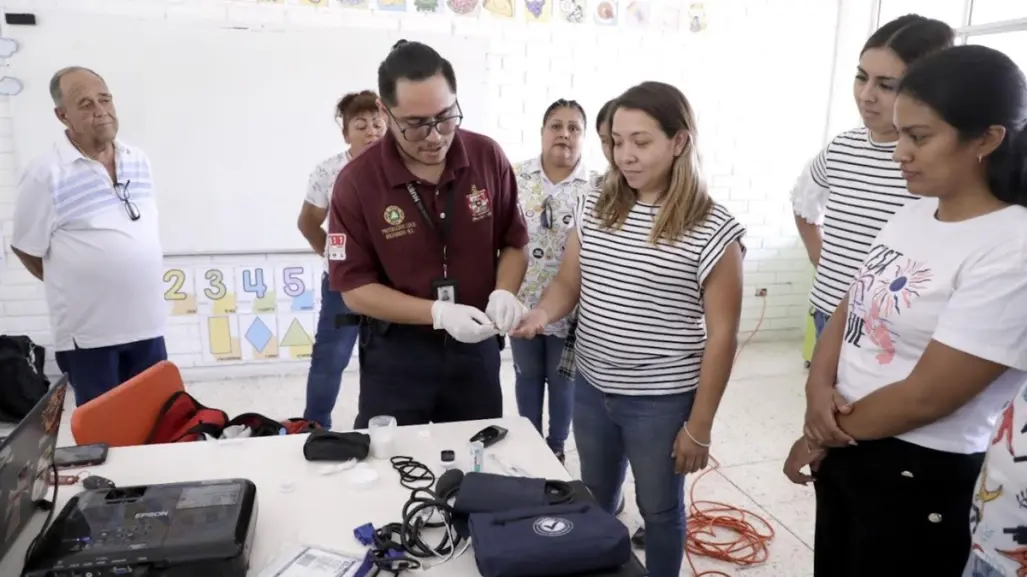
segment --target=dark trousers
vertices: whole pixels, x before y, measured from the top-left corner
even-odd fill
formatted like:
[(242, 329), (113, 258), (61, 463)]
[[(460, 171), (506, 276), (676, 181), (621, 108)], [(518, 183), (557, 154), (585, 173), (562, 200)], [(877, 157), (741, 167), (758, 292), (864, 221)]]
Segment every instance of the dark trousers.
[(94, 348), (76, 348), (72, 350), (58, 351), (55, 356), (59, 369), (69, 375), (70, 384), (74, 392), (77, 407), (129, 380), (157, 363), (168, 359), (164, 338), (160, 337), (125, 344)]
[(423, 327), (392, 325), (383, 333), (372, 323), (365, 323), (361, 328), (359, 351), (360, 369), (360, 390), (357, 417), (353, 428), (364, 429), (373, 416), (388, 415), (395, 417), (399, 425), (406, 425), (497, 418), (502, 416), (503, 402), (500, 381), (499, 339), (491, 338), (479, 343), (469, 344), (457, 342), (442, 332)]
[(918, 575), (937, 577), (960, 577), (966, 564), (971, 544), (969, 519), (975, 484), (983, 462), (983, 454), (956, 454), (933, 450), (892, 438), (878, 441), (862, 441), (857, 446), (830, 450), (817, 472), (815, 486), (817, 505), (816, 516), (814, 577), (907, 577)]
[(358, 336), (358, 326), (339, 324), (336, 318), (350, 313), (343, 300), (340, 292), (330, 290), (327, 273), (322, 278), (322, 302), (314, 342), (306, 390), (306, 405), (303, 418), (320, 424), (328, 430), (332, 425), (331, 414), (335, 406), (340, 390), (343, 373), (348, 365)]

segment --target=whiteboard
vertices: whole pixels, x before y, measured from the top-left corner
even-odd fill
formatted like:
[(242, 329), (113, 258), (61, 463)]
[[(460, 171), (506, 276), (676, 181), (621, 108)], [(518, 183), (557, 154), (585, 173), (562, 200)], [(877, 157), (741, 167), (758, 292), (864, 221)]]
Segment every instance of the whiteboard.
[(346, 92), (377, 88), (377, 67), (399, 37), (426, 42), (451, 61), (456, 71), (465, 127), (479, 132), (484, 124), (487, 39), (391, 30), (321, 27), (267, 31), (228, 28), (218, 23), (52, 12), (39, 14), (37, 27), (7, 27), (5, 33), (19, 42), (21, 49), (10, 60), (9, 74), (23, 81), (24, 91), (11, 99), (15, 151), (20, 167), (48, 149), (63, 129), (54, 116), (48, 83), (53, 72), (68, 65), (87, 66), (102, 75), (113, 93), (120, 121), (119, 139), (143, 149), (151, 159), (159, 200), (162, 245), (166, 254), (232, 254), (310, 251), (295, 225), (309, 175), (317, 163), (345, 147), (332, 115), (336, 101)]

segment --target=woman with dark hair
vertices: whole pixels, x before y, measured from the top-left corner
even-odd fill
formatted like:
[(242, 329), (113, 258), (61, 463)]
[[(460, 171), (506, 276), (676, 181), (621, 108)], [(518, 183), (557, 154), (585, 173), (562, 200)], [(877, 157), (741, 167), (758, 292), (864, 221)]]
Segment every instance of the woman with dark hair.
[(818, 336), (850, 285), (873, 239), (894, 212), (915, 198), (908, 193), (897, 163), (892, 158), (898, 134), (892, 122), (892, 110), (898, 82), (909, 65), (924, 56), (953, 45), (954, 32), (946, 23), (911, 14), (896, 19), (880, 27), (866, 42), (860, 54), (853, 87), (855, 100), (864, 126), (837, 135), (802, 173), (792, 193), (792, 201), (796, 225), (816, 272), (811, 297), (814, 322)]
[(678, 576), (681, 567), (685, 535), (683, 477), (708, 465), (711, 427), (733, 364), (741, 306), (743, 226), (709, 196), (699, 159), (695, 116), (689, 103), (677, 88), (660, 82), (645, 82), (624, 92), (612, 107), (611, 138), (614, 161), (601, 185), (580, 198), (560, 269), (535, 308), (523, 317), (514, 336), (531, 337), (578, 308), (575, 350), (576, 365), (574, 435), (581, 462), (581, 477), (604, 510), (616, 512), (628, 462), (634, 473), (638, 505), (647, 531), (645, 542), (646, 566), (653, 577)]
[(384, 135), (386, 126), (379, 114), (378, 97), (372, 90), (345, 94), (335, 107), (335, 117), (348, 148), (318, 164), (310, 176), (303, 205), (297, 223), (299, 229), (314, 251), (325, 256), (325, 269), (321, 285), (322, 302), (318, 321), (308, 377), (304, 418), (318, 423), (327, 428), (331, 428), (331, 414), (340, 390), (342, 374), (349, 362), (358, 332), (358, 326), (336, 326), (337, 317), (348, 313), (340, 293), (329, 290), (326, 246), (327, 234), (324, 228), (335, 180), (345, 165)]
[[(980, 558), (1001, 569), (998, 575), (1014, 575), (1021, 566), (1017, 532), (1020, 489), (1009, 477), (1018, 454), (1011, 408), (993, 437), (992, 432), (1003, 406), (1027, 379), (1027, 125), (1027, 80), (1007, 56), (982, 46), (960, 46), (926, 57), (911, 66), (898, 86), (893, 120), (900, 135), (894, 155), (911, 192), (922, 199), (899, 210), (877, 235), (853, 285), (826, 326), (812, 362), (807, 388), (827, 394), (835, 390), (851, 405), (851, 412), (834, 419), (807, 419), (804, 436), (794, 444), (785, 471), (795, 483), (810, 480), (798, 471), (807, 463), (813, 465), (816, 496), (815, 574), (819, 577), (927, 575), (941, 577), (961, 575), (971, 548), (970, 510)], [(992, 460), (979, 485), (977, 479), (989, 446)]]
[[(529, 235), (528, 254), (528, 267), (517, 296), (528, 308), (536, 305), (545, 289), (557, 274), (563, 254), (577, 199), (598, 176), (586, 168), (582, 158), (582, 144), (586, 128), (586, 113), (577, 101), (560, 99), (552, 103), (544, 113), (541, 134), (542, 154), (514, 166), (518, 189), (518, 199), (525, 218)], [(559, 372), (561, 357), (570, 325), (570, 318), (556, 321), (545, 328), (542, 334), (530, 339), (511, 338), (511, 349), (516, 376), (515, 391), (519, 414), (529, 419), (540, 434), (544, 434), (543, 407), (548, 391), (549, 427), (547, 444), (563, 463), (565, 443), (569, 435), (573, 409), (573, 379)]]

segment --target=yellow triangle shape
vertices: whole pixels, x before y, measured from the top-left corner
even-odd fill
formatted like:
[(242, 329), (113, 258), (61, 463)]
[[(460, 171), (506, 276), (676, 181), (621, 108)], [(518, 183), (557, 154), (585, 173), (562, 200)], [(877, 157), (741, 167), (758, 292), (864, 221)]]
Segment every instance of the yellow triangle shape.
[(290, 324), (281, 342), (281, 346), (288, 347), (300, 347), (312, 345), (313, 341), (298, 319), (294, 318)]

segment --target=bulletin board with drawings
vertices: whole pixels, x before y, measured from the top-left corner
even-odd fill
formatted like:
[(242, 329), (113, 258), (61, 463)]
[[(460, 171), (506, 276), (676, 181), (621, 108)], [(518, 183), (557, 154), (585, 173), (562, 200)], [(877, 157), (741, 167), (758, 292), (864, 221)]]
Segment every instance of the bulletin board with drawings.
[(207, 363), (246, 362), (308, 359), (312, 354), (317, 312), (320, 306), (320, 281), (322, 272), (319, 267), (307, 265), (272, 266), (226, 266), (168, 267), (163, 274), (164, 296), (171, 316), (192, 316), (198, 318), (204, 359)]

